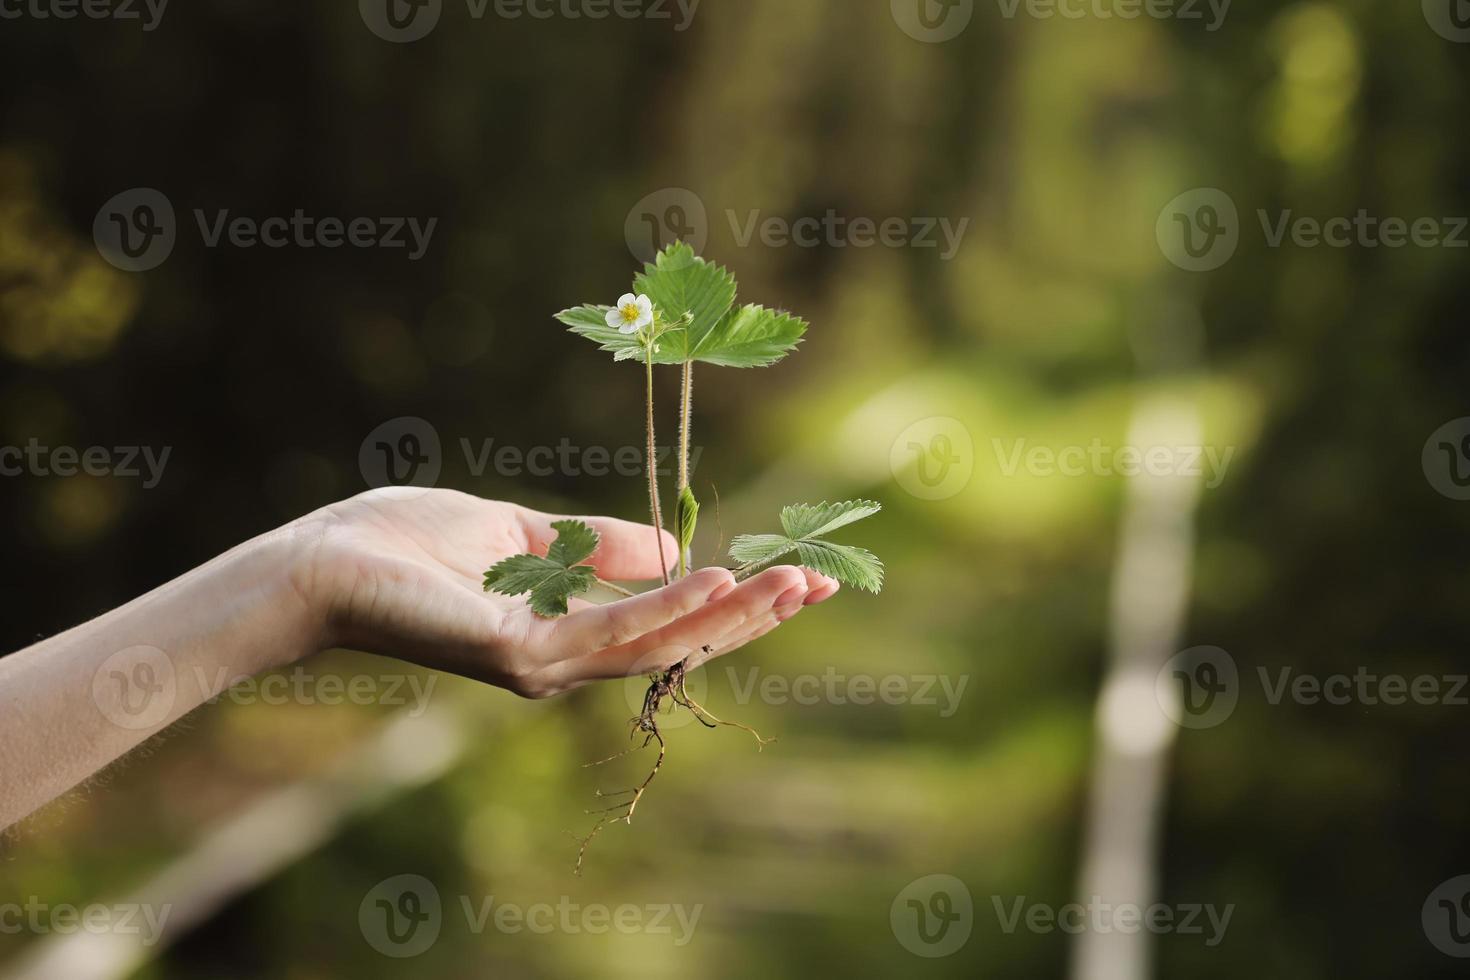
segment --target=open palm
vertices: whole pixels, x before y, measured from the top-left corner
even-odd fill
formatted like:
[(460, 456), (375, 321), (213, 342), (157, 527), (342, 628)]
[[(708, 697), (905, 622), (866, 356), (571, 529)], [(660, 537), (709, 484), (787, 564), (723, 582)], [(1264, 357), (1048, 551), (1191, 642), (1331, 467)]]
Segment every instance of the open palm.
[[(570, 615), (552, 621), (535, 616), (524, 599), (483, 593), (483, 570), (505, 557), (526, 552), (544, 554), (556, 535), (550, 524), (564, 518), (452, 491), (408, 488), (374, 491), (331, 506), (302, 519), (300, 532), (313, 542), (307, 587), (326, 610), (329, 643), (391, 656), (485, 681), (532, 699), (553, 696), (592, 682), (665, 669), (687, 658), (692, 667), (763, 635), (807, 605), (825, 600), (837, 591), (836, 582), (809, 570), (786, 566), (770, 568), (738, 585), (729, 569), (706, 568), (668, 586), (603, 605), (573, 599)], [(659, 579), (662, 560), (672, 567), (677, 547), (671, 535), (648, 526), (606, 517), (581, 517), (602, 536), (590, 563), (605, 580), (636, 581)]]

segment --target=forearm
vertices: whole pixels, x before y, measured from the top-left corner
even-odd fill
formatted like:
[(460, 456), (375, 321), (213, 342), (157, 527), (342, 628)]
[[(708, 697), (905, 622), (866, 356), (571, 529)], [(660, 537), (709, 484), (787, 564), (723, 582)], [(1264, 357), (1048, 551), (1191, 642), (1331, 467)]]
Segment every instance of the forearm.
[(284, 665), (315, 651), (320, 641), (319, 616), (291, 578), (300, 561), (301, 542), (287, 529), (251, 541), (109, 613), (0, 660), (0, 829), (13, 823), (74, 786), (215, 695), (236, 678)]

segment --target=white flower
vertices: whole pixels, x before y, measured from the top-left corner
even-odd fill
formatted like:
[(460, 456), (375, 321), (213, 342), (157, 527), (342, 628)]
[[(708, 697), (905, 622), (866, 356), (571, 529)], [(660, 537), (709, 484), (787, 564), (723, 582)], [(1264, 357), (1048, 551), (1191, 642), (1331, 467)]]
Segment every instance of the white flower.
[(654, 322), (652, 301), (645, 295), (634, 296), (631, 292), (620, 297), (616, 308), (607, 313), (606, 322), (609, 327), (615, 328), (624, 334), (633, 334)]

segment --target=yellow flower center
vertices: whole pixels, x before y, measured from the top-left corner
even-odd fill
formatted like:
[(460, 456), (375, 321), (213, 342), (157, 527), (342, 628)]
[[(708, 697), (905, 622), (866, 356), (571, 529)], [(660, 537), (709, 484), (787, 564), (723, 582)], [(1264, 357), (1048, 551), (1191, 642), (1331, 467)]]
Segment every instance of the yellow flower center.
[(630, 304), (622, 307), (620, 312), (625, 322), (631, 324), (637, 322), (641, 315), (639, 307), (635, 304)]

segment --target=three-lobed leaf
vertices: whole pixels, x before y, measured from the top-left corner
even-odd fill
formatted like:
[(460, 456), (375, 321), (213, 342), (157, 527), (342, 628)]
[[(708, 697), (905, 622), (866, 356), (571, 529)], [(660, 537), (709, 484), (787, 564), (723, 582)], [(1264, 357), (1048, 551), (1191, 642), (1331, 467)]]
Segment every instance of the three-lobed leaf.
[(731, 542), (730, 554), (746, 571), (753, 571), (794, 553), (798, 564), (829, 576), (846, 585), (875, 593), (882, 589), (884, 570), (881, 561), (867, 549), (821, 540), (826, 534), (879, 512), (882, 506), (873, 501), (858, 500), (831, 504), (797, 504), (782, 509), (781, 521), (785, 534), (740, 535)]
[(596, 531), (582, 521), (564, 520), (551, 524), (559, 533), (545, 557), (529, 554), (511, 556), (496, 564), (484, 574), (484, 591), (514, 596), (530, 593), (530, 605), (535, 613), (547, 619), (567, 615), (569, 598), (589, 591), (598, 581), (593, 569), (582, 564), (595, 552), (600, 539)]
[[(658, 254), (633, 283), (634, 292), (649, 295), (665, 324), (685, 323), (660, 334), (652, 359), (657, 364), (680, 364), (691, 361), (738, 368), (761, 367), (776, 363), (799, 345), (808, 325), (798, 316), (756, 305), (735, 306), (736, 280), (727, 270), (696, 255), (691, 247), (678, 241)], [(591, 340), (620, 360), (646, 357), (638, 334), (623, 334), (605, 323), (610, 306), (584, 305), (561, 312), (555, 317), (577, 334)]]

